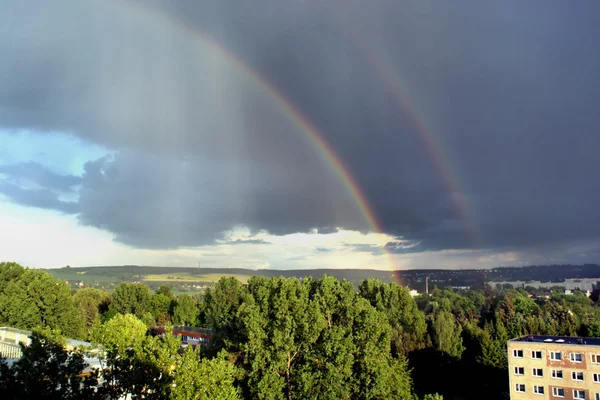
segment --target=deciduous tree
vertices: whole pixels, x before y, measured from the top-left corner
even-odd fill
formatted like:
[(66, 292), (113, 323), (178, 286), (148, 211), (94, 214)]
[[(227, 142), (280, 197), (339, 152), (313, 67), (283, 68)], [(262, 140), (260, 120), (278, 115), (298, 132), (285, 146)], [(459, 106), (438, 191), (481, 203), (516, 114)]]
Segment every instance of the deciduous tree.
[(173, 323), (180, 325), (194, 325), (198, 317), (199, 310), (194, 299), (190, 295), (186, 294), (182, 294), (177, 297), (173, 315)]

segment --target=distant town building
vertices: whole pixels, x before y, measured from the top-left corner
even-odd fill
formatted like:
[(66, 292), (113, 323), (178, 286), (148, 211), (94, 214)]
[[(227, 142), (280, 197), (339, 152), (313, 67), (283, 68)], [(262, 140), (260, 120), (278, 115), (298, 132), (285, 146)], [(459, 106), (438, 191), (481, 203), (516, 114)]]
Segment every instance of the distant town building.
[(548, 336), (524, 336), (508, 341), (508, 356), (510, 391), (510, 398), (514, 400), (527, 399), (562, 399), (585, 400), (600, 400), (600, 338)]
[(459, 290), (467, 290), (471, 288), (468, 286), (452, 286), (452, 289)]
[[(20, 345), (21, 344), (28, 346), (32, 343), (30, 337), (33, 332), (10, 327), (0, 327), (0, 357), (5, 358), (8, 364), (10, 365), (17, 360), (22, 357), (22, 351)], [(92, 348), (92, 343), (81, 341), (73, 339), (66, 339), (66, 349), (70, 351), (76, 348)], [(87, 366), (85, 372), (98, 367), (100, 361), (96, 358), (85, 357), (84, 362), (85, 360)]]
[[(213, 330), (204, 328), (185, 326), (172, 326), (173, 332), (171, 333), (175, 336), (181, 336), (181, 347), (184, 348), (189, 346), (196, 347), (197, 345), (204, 346), (208, 345), (215, 337)], [(159, 336), (165, 336), (166, 330), (164, 326), (158, 326), (151, 329), (151, 333), (155, 334)]]

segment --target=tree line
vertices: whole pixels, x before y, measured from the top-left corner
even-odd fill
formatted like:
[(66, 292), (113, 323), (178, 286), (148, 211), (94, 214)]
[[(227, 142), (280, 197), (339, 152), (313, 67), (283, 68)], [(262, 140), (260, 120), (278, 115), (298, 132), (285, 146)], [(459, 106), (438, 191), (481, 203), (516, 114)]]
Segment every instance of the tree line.
[[(13, 263), (0, 263), (0, 324), (26, 329), (36, 329), (29, 347), (23, 349), (24, 357), (10, 367), (0, 362), (0, 391), (14, 394), (14, 398), (27, 398), (27, 393), (46, 393), (48, 398), (114, 398), (129, 392), (133, 398), (180, 399), (296, 399), (311, 398), (334, 399), (377, 399), (506, 398), (508, 387), (506, 340), (528, 334), (600, 336), (600, 306), (582, 293), (567, 297), (557, 292), (548, 300), (532, 300), (524, 290), (494, 289), (462, 291), (434, 289), (431, 294), (412, 298), (406, 288), (372, 279), (363, 281), (356, 287), (348, 282), (325, 276), (321, 279), (311, 279), (252, 277), (246, 285), (234, 278), (223, 278), (202, 295), (174, 295), (166, 285), (153, 292), (144, 284), (123, 282), (111, 293), (89, 288), (79, 289), (72, 294), (68, 286), (42, 270), (27, 269)], [(213, 328), (216, 337), (207, 347), (180, 351), (178, 338), (151, 336), (150, 326), (172, 324)], [(66, 352), (60, 341), (61, 336), (89, 340), (103, 349), (104, 369), (102, 374), (81, 376), (83, 352)], [(45, 365), (49, 360), (59, 364), (31, 370), (30, 365)]]

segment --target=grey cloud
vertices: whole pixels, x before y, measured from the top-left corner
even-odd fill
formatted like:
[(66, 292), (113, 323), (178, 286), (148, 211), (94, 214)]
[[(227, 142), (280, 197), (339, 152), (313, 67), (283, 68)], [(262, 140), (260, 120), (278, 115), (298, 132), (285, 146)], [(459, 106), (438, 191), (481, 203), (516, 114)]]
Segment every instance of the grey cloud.
[(76, 186), (81, 183), (81, 178), (73, 175), (63, 175), (52, 172), (40, 164), (33, 162), (5, 165), (0, 165), (0, 193), (6, 196), (12, 201), (22, 205), (40, 208), (46, 208), (56, 210), (70, 214), (79, 212), (78, 202), (66, 201), (60, 199), (61, 194), (76, 194)]
[(385, 249), (380, 246), (375, 245), (371, 244), (345, 244), (345, 247), (351, 250), (352, 251), (365, 253), (369, 253), (375, 255), (381, 255), (385, 254)]
[(0, 165), (0, 174), (4, 174), (8, 176), (11, 181), (21, 181), (32, 182), (38, 185), (64, 192), (69, 192), (73, 190), (73, 187), (81, 183), (81, 177), (70, 175), (63, 175), (52, 172), (37, 162), (29, 162), (25, 163), (8, 165)]
[(236, 240), (223, 242), (220, 243), (223, 244), (235, 245), (242, 244), (271, 244), (271, 242), (266, 241), (262, 239), (247, 239), (245, 240), (239, 239)]
[[(9, 35), (0, 35), (0, 80), (0, 119), (2, 126), (70, 132), (121, 152), (113, 159), (89, 164), (81, 184), (80, 222), (112, 231), (120, 242), (142, 247), (173, 247), (211, 243), (225, 231), (240, 224), (277, 234), (308, 231), (331, 232), (337, 227), (366, 230), (368, 225), (346, 190), (312, 144), (273, 99), (244, 72), (197, 37), (183, 36), (182, 24), (210, 36), (243, 58), (294, 104), (319, 129), (360, 186), (385, 232), (420, 245), (409, 250), (391, 242), (386, 250), (396, 252), (473, 248), (521, 249), (600, 237), (600, 215), (595, 204), (600, 192), (595, 174), (600, 161), (597, 111), (600, 63), (594, 38), (600, 37), (600, 27), (594, 19), (600, 5), (596, 2), (547, 5), (545, 1), (459, 2), (379, 1), (375, 4), (357, 0), (286, 2), (267, 0), (248, 2), (222, 0), (216, 1), (150, 2), (153, 12), (126, 11), (137, 7), (112, 8), (103, 2), (54, 1), (34, 4), (35, 14), (17, 5), (8, 6), (0, 20)], [(170, 27), (164, 19), (146, 16), (155, 13), (177, 21)]]
[[(115, 233), (118, 241), (134, 246), (153, 248), (172, 248), (180, 246), (194, 246), (214, 243), (227, 231), (241, 225), (249, 227), (253, 231), (266, 230), (277, 235), (301, 231), (308, 232), (318, 227), (320, 223), (335, 224), (337, 219), (353, 222), (353, 207), (343, 195), (336, 202), (337, 207), (334, 212), (328, 205), (331, 200), (327, 189), (311, 188), (311, 184), (335, 187), (336, 183), (323, 176), (323, 181), (302, 182), (285, 179), (288, 172), (281, 170), (251, 168), (215, 159), (195, 159), (181, 160), (168, 155), (161, 156), (129, 151), (122, 152), (111, 158), (106, 157), (86, 164), (80, 195), (81, 213), (79, 217), (81, 223), (106, 229)], [(360, 226), (360, 218), (356, 217), (355, 225)], [(344, 212), (348, 213), (349, 217), (344, 218)]]
[(79, 210), (78, 204), (74, 202), (63, 201), (59, 199), (56, 193), (47, 189), (24, 189), (17, 185), (0, 181), (0, 194), (4, 195), (16, 203), (27, 206), (33, 207), (50, 209), (69, 214), (77, 213)]
[(397, 242), (389, 242), (384, 245), (384, 248), (387, 252), (395, 254), (403, 254), (416, 253), (421, 252), (427, 250), (421, 247), (420, 243), (416, 242), (415, 243)]

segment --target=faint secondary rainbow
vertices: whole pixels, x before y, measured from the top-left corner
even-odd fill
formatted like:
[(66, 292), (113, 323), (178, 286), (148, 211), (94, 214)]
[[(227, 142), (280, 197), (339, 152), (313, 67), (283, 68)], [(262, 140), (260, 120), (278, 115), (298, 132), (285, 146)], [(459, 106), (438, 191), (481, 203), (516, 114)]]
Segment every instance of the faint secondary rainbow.
[(376, 53), (362, 38), (359, 34), (345, 28), (337, 15), (331, 15), (331, 20), (342, 35), (350, 40), (363, 55), (371, 67), (377, 72), (378, 76), (387, 86), (405, 113), (409, 117), (419, 136), (423, 142), (433, 161), (438, 172), (446, 184), (453, 197), (454, 203), (464, 224), (473, 248), (481, 248), (481, 234), (470, 211), (469, 206), (461, 188), (459, 181), (450, 161), (443, 150), (441, 145), (430, 130), (426, 128), (423, 122), (424, 118), (419, 116), (406, 95), (400, 78), (390, 64), (384, 61), (385, 57)]
[[(267, 94), (271, 97), (294, 124), (309, 140), (320, 156), (343, 184), (346, 190), (372, 231), (376, 233), (383, 233), (379, 220), (359, 184), (331, 146), (325, 139), (321, 133), (303, 114), (298, 108), (264, 77), (252, 68), (248, 63), (231, 51), (204, 33), (185, 23), (150, 6), (128, 0), (122, 1), (115, 0), (109, 3), (124, 10), (137, 13), (169, 26), (172, 29), (194, 39), (214, 51), (248, 76)], [(389, 269), (393, 271), (397, 269), (393, 254), (384, 247)]]

